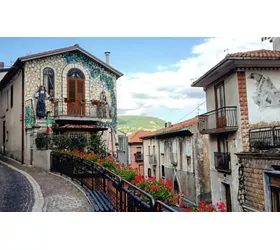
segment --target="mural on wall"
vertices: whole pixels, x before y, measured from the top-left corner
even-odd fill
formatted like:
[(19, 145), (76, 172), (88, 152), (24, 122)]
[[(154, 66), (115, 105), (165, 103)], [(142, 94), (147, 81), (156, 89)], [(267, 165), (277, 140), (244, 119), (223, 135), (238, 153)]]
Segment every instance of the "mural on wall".
[(44, 86), (40, 86), (38, 90), (36, 92), (34, 96), (37, 100), (36, 111), (36, 115), (39, 120), (42, 119), (44, 119), (46, 116), (46, 100), (48, 100), (50, 96), (48, 94), (45, 87)]
[(280, 106), (280, 76), (279, 72), (275, 71), (266, 71), (264, 72), (246, 72), (247, 86), (247, 97), (249, 112), (249, 122), (252, 124), (263, 122), (269, 123), (274, 122), (280, 122), (280, 114), (279, 110)]
[(280, 108), (280, 89), (277, 89), (274, 85), (270, 78), (258, 73), (251, 73), (249, 77), (249, 79), (251, 79), (255, 80), (256, 84), (256, 93), (252, 97), (255, 103), (259, 108), (259, 110), (263, 110), (268, 107), (275, 106), (279, 106)]
[(112, 129), (116, 130), (117, 120), (116, 103), (115, 88), (113, 80), (113, 77), (111, 76), (96, 65), (92, 63), (91, 59), (85, 55), (79, 52), (68, 52), (64, 54), (64, 62), (68, 64), (69, 63), (80, 63), (85, 67), (87, 67), (89, 71), (91, 76), (94, 80), (99, 78), (100, 82), (100, 84), (102, 87), (107, 89), (110, 95), (111, 99), (111, 104), (110, 117), (112, 118), (112, 122), (98, 122), (97, 124), (98, 126), (114, 128)]

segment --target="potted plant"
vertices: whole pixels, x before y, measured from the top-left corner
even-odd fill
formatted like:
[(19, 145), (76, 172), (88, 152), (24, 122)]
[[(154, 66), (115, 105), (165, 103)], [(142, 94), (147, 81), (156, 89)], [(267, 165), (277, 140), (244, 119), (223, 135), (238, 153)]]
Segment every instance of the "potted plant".
[(58, 101), (56, 98), (52, 97), (48, 100), (51, 101), (53, 103), (59, 102)]
[(84, 98), (80, 98), (79, 100), (81, 104), (85, 104), (86, 100)]
[(71, 103), (75, 102), (74, 98), (64, 98), (64, 102), (67, 103)]

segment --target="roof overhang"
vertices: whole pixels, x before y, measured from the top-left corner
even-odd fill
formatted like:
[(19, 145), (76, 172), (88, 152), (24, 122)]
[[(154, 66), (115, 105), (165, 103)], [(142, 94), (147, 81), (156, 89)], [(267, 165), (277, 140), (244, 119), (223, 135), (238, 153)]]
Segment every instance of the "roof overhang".
[(191, 85), (193, 87), (206, 87), (215, 81), (234, 70), (238, 68), (280, 68), (280, 58), (261, 58), (239, 57), (226, 57), (226, 58), (212, 68), (208, 71)]
[(168, 137), (177, 136), (183, 136), (190, 135), (192, 134), (189, 129), (190, 129), (188, 126), (187, 128), (183, 128), (178, 130), (176, 130), (164, 132), (158, 134), (150, 135), (152, 136), (141, 137), (142, 140), (156, 138)]
[(115, 69), (109, 65), (80, 47), (76, 43), (76, 45), (64, 48), (51, 51), (47, 52), (39, 53), (23, 57), (19, 57), (0, 82), (0, 90), (3, 89), (16, 74), (21, 69), (25, 62), (32, 60), (43, 58), (68, 52), (77, 51), (79, 51), (87, 56), (101, 66), (105, 68), (109, 71), (113, 73), (117, 76), (117, 79), (122, 76), (123, 76), (123, 73)]

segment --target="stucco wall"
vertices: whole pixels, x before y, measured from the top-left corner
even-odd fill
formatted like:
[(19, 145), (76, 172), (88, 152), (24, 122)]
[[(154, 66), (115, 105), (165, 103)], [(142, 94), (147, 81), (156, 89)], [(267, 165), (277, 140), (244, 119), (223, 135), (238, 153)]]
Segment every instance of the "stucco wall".
[[(238, 169), (237, 164), (238, 160), (235, 153), (243, 151), (242, 144), (242, 138), (241, 136), (242, 132), (241, 121), (240, 102), (237, 73), (235, 73), (230, 75), (224, 79), (225, 101), (226, 106), (237, 106), (237, 124), (239, 129), (233, 133), (228, 133), (228, 149), (230, 153), (231, 161), (231, 174), (226, 174), (218, 172), (215, 168), (214, 156), (214, 152), (218, 151), (217, 139), (217, 135), (209, 135), (209, 159), (211, 178), (211, 186), (212, 202), (215, 203), (222, 201), (226, 202), (225, 201), (225, 192), (223, 183), (229, 184), (231, 191), (231, 199), (232, 207), (233, 211), (241, 211), (241, 208), (237, 200), (238, 192)], [(215, 103), (215, 94), (214, 87), (213, 85), (206, 89), (207, 103), (207, 111), (216, 110)]]
[[(149, 169), (150, 167), (152, 176), (157, 178), (158, 179), (160, 175), (159, 174), (159, 168), (158, 164), (159, 160), (159, 154), (158, 150), (159, 150), (157, 141), (154, 139), (145, 139), (147, 140), (143, 140), (143, 146), (144, 152), (143, 150), (144, 156), (144, 177), (148, 177), (148, 167)], [(150, 153), (152, 156), (153, 152), (153, 146), (155, 146), (155, 150), (156, 162), (157, 164), (154, 166), (149, 163), (148, 151), (148, 147), (150, 146)]]
[[(144, 162), (142, 161), (135, 161), (135, 155), (137, 151), (137, 148), (140, 147), (141, 149), (141, 151), (142, 155), (144, 150), (143, 148), (143, 144), (141, 143), (137, 144), (131, 144), (129, 145), (130, 159), (130, 163), (132, 168), (137, 169), (140, 175), (144, 175)], [(144, 158), (144, 155), (143, 156)]]
[(44, 151), (38, 150), (34, 150), (33, 153), (33, 166), (40, 168), (46, 171), (50, 171), (50, 156), (51, 150), (42, 150)]
[[(5, 152), (7, 155), (20, 161), (21, 159), (21, 134), (22, 136), (21, 127), (21, 103), (22, 105), (21, 98), (21, 91), (22, 75), (21, 70), (11, 81), (9, 85), (4, 88), (1, 92), (1, 108), (0, 106), (1, 113), (0, 138), (0, 142), (1, 152), (3, 152), (3, 120), (6, 124), (6, 133)], [(13, 107), (11, 107), (10, 99), (11, 97), (11, 86), (13, 86)], [(8, 98), (7, 95), (7, 90), (8, 92)]]

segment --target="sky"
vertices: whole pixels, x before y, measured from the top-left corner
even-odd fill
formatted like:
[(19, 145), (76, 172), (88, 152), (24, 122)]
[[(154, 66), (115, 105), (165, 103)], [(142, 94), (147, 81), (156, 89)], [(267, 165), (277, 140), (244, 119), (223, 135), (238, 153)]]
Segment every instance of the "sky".
[[(105, 61), (104, 51), (111, 51), (110, 64), (125, 75), (117, 80), (117, 96), (118, 114), (129, 115), (142, 115), (158, 117), (174, 123), (191, 118), (206, 111), (205, 98), (205, 93), (202, 88), (194, 88), (190, 86), (193, 80), (198, 78), (220, 61), (229, 53), (259, 49), (272, 49), (272, 45), (267, 41), (261, 43), (261, 37), (243, 37), (239, 38), (219, 37), (206, 38), (202, 37), (196, 38), (187, 37), (179, 38), (94, 38), (6, 38), (0, 37), (0, 61), (4, 62), (7, 68), (19, 57), (33, 53), (37, 53), (69, 46), (73, 45), (77, 43), (83, 48), (100, 59)], [(199, 109), (196, 108), (201, 104)]]

